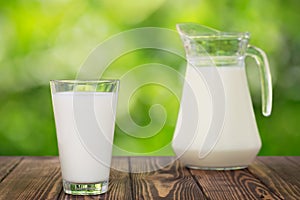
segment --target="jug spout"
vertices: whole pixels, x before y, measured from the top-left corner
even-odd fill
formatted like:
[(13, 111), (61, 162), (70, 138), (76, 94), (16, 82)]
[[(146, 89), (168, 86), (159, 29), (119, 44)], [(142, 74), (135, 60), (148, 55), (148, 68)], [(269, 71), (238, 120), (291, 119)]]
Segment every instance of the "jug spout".
[(194, 23), (179, 23), (181, 24), (177, 24), (176, 27), (180, 35), (180, 36), (195, 37), (202, 35), (211, 34), (215, 34), (221, 31), (214, 29), (213, 28), (198, 24)]
[(184, 45), (185, 50), (188, 62), (189, 61), (194, 59), (192, 58), (199, 58), (200, 56), (204, 57), (204, 55), (208, 55), (204, 47), (203, 49), (202, 43), (203, 37), (205, 37), (209, 35), (216, 35), (220, 32), (219, 31), (212, 28), (194, 23), (180, 23), (182, 24), (177, 24), (176, 27), (178, 31)]

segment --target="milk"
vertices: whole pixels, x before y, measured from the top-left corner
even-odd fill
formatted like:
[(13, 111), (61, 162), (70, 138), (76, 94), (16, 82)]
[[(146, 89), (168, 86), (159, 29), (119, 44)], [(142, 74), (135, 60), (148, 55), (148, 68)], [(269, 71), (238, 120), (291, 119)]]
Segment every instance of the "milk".
[(259, 136), (247, 83), (244, 65), (237, 65), (235, 66), (205, 67), (198, 67), (188, 66), (185, 77), (185, 81), (177, 123), (172, 145), (175, 152), (184, 164), (190, 167), (215, 169), (232, 168), (241, 168), (245, 167), (251, 163), (257, 154), (261, 146), (261, 141)]
[(74, 183), (93, 183), (108, 180), (109, 176), (112, 149), (115, 117), (116, 99), (115, 93), (105, 92), (58, 92), (53, 94), (52, 98), (55, 118), (60, 161), (61, 165), (62, 176), (64, 180)]

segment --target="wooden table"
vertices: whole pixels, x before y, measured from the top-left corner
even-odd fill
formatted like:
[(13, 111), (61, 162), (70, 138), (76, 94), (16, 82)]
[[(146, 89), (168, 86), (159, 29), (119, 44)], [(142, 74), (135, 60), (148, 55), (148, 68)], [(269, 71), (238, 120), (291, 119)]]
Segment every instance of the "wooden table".
[[(0, 200), (31, 199), (118, 199), (124, 200), (147, 199), (183, 199), (236, 199), (240, 200), (247, 199), (300, 199), (300, 157), (258, 157), (253, 164), (246, 169), (231, 171), (214, 171), (194, 170), (183, 167), (179, 161), (172, 162), (159, 170), (147, 172), (150, 167), (154, 167), (161, 168), (161, 163), (172, 158), (168, 157), (142, 158), (132, 157), (117, 157), (113, 159), (110, 180), (109, 190), (106, 194), (91, 196), (78, 196), (66, 195), (62, 190), (62, 186), (59, 162), (58, 157), (5, 157), (0, 157)], [(130, 173), (126, 171), (130, 171), (143, 170), (143, 173)], [(114, 167), (123, 171), (113, 169)]]

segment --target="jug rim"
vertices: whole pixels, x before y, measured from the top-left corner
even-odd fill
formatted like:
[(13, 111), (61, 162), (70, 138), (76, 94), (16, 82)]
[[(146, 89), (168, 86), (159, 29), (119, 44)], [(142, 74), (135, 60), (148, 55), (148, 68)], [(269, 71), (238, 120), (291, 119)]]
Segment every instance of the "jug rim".
[(221, 32), (213, 33), (204, 33), (197, 35), (191, 35), (181, 34), (182, 36), (187, 37), (193, 39), (199, 39), (197, 38), (206, 39), (226, 39), (230, 38), (243, 39), (250, 39), (250, 33), (248, 32), (225, 32), (219, 31)]

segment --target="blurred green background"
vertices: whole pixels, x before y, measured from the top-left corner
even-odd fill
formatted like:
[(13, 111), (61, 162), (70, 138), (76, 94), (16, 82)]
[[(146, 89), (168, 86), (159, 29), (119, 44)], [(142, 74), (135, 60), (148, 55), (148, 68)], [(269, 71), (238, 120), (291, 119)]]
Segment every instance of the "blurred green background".
[[(283, 1), (279, 0), (268, 1), (254, 0), (154, 0), (150, 1), (128, 0), (124, 1), (110, 0), (79, 0), (75, 1), (65, 0), (14, 0), (0, 2), (0, 155), (58, 155), (57, 147), (49, 86), (49, 79), (75, 79), (81, 65), (96, 46), (113, 35), (131, 29), (141, 27), (160, 27), (175, 30), (176, 23), (183, 22), (197, 22), (224, 31), (251, 31), (251, 44), (264, 49), (269, 58), (273, 79), (274, 93), (273, 112), (271, 117), (265, 118), (261, 115), (260, 85), (256, 67), (251, 67), (255, 62), (247, 58), (249, 83), (258, 125), (260, 131), (263, 145), (259, 155), (300, 155), (300, 25), (300, 2), (296, 0)], [(140, 135), (125, 134), (123, 130), (116, 126), (114, 155), (135, 154), (168, 155), (172, 154), (170, 143), (176, 122), (179, 101), (174, 92), (158, 84), (147, 84), (133, 92), (127, 107), (134, 122), (140, 126), (145, 126), (150, 123), (159, 124), (163, 114), (167, 115), (163, 128), (155, 135), (151, 137), (144, 137), (144, 133), (140, 131)], [(184, 60), (175, 56), (162, 51), (148, 49), (141, 51), (137, 51), (121, 57), (112, 64), (108, 71), (104, 74), (104, 78), (118, 78), (135, 67), (150, 62), (161, 63), (172, 67), (179, 73), (184, 74)], [(149, 70), (147, 74), (136, 71), (136, 80), (145, 78), (145, 76), (154, 77), (158, 76), (156, 72)], [(164, 107), (165, 114), (155, 109), (149, 116), (149, 108), (157, 103)], [(181, 83), (178, 77), (168, 77), (173, 84), (178, 87), (180, 93)], [(166, 77), (169, 73), (161, 71), (159, 77)], [(122, 120), (122, 113), (117, 117)]]

